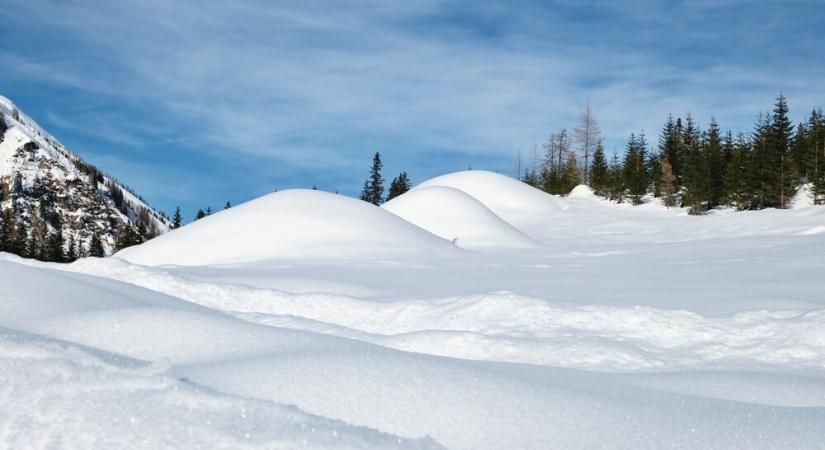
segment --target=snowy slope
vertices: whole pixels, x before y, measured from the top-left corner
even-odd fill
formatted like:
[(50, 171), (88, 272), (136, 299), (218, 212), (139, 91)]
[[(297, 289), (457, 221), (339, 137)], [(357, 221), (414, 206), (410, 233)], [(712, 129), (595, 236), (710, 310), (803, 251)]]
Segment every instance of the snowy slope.
[(141, 245), (123, 250), (118, 256), (138, 264), (155, 265), (167, 264), (188, 265), (201, 265), (244, 262), (279, 258), (296, 259), (339, 259), (371, 257), (405, 257), (413, 255), (444, 255), (457, 254), (458, 250), (453, 244), (413, 225), (384, 210), (362, 201), (338, 195), (312, 190), (288, 190), (271, 194), (217, 213)]
[(137, 229), (141, 222), (149, 235), (162, 234), (168, 230), (168, 220), (121, 184), (85, 162), (21, 111), (7, 98), (0, 96), (0, 114), (8, 128), (0, 139), (0, 186), (4, 186), (11, 195), (2, 201), (2, 208), (12, 208), (17, 220), (25, 222), (30, 229), (44, 221), (49, 231), (59, 225), (67, 241), (70, 236), (87, 245), (93, 233), (100, 236), (106, 249), (112, 251), (120, 223), (130, 223)]
[(540, 244), (500, 218), (482, 203), (464, 192), (454, 188), (434, 186), (416, 189), (406, 193), (382, 205), (382, 208), (408, 221), (441, 237), (456, 242), (460, 247), (471, 248), (505, 247), (510, 248), (534, 248)]
[[(393, 201), (411, 199), (410, 212), (429, 216), (419, 224), (438, 233), (475, 232), (476, 241), (502, 239), (501, 224), (514, 219), (518, 230), (543, 243), (538, 247), (468, 252), (384, 210), (362, 202), (313, 191), (284, 191), (214, 215), (108, 259), (88, 258), (66, 265), (40, 263), (0, 254), (0, 324), (15, 343), (0, 342), (0, 351), (33, 352), (31, 340), (70, 349), (49, 354), (75, 387), (57, 385), (55, 393), (75, 389), (116, 418), (128, 415), (113, 405), (123, 399), (125, 410), (142, 412), (138, 397), (167, 398), (150, 411), (174, 425), (190, 426), (165, 388), (147, 395), (139, 381), (168, 383), (195, 408), (194, 419), (209, 417), (216, 441), (252, 448), (251, 441), (231, 441), (227, 430), (239, 430), (237, 418), (226, 411), (255, 404), (276, 418), (263, 421), (281, 427), (282, 403), (338, 422), (323, 422), (346, 440), (311, 445), (332, 448), (384, 441), (386, 434), (415, 438), (428, 436), (449, 449), (693, 448), (817, 449), (825, 440), (825, 230), (825, 207), (715, 214), (699, 217), (651, 201), (640, 207), (603, 201), (582, 187), (563, 199), (514, 185), (504, 176), (461, 173), (441, 177), (466, 189), (420, 187)], [(26, 382), (56, 373), (51, 362), (29, 366), (10, 356), (11, 371), (0, 372), (16, 390), (36, 400), (49, 393)], [(299, 439), (301, 432), (274, 431), (250, 417), (251, 439)], [(102, 365), (103, 379), (118, 379), (98, 398), (85, 366)], [(81, 405), (73, 405), (90, 424), (82, 434), (99, 440), (108, 424), (89, 417)], [(202, 390), (230, 405), (204, 412)], [(13, 418), (16, 425), (47, 413), (43, 407)], [(404, 439), (399, 445), (430, 447), (433, 441)], [(440, 224), (432, 206), (449, 205)], [(478, 203), (496, 206), (510, 218), (489, 212)], [(9, 435), (0, 413), (0, 446)], [(58, 417), (74, 403), (61, 397)], [(299, 414), (298, 424), (318, 419)], [(379, 431), (355, 430), (343, 423)]]
[(412, 190), (438, 186), (455, 188), (464, 192), (475, 198), (504, 220), (517, 227), (527, 223), (535, 222), (538, 217), (545, 218), (552, 217), (567, 207), (566, 202), (561, 198), (549, 195), (520, 181), (501, 174), (480, 170), (473, 170), (446, 174), (426, 181), (416, 186)]

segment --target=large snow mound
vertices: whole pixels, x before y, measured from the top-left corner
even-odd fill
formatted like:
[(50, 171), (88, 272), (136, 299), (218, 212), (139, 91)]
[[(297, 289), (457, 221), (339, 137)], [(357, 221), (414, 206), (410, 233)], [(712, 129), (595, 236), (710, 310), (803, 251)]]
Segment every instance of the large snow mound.
[(459, 246), (469, 248), (500, 247), (527, 248), (539, 246), (540, 244), (499, 217), (478, 200), (466, 193), (455, 188), (436, 186), (410, 191), (384, 204), (382, 208), (438, 236), (455, 242)]
[(185, 265), (189, 266), (247, 262), (271, 259), (304, 259), (308, 258), (337, 259), (355, 258), (368, 256), (397, 257), (416, 255), (448, 254), (458, 251), (453, 244), (407, 222), (395, 215), (360, 200), (314, 190), (288, 190), (270, 194), (212, 215), (138, 246), (123, 250), (116, 255), (137, 264), (152, 265)]
[(413, 190), (436, 186), (451, 187), (462, 191), (475, 198), (504, 220), (516, 226), (526, 223), (535, 222), (537, 218), (555, 214), (567, 208), (566, 202), (560, 198), (550, 195), (516, 179), (496, 173), (482, 170), (470, 170), (446, 174), (426, 181), (417, 186)]

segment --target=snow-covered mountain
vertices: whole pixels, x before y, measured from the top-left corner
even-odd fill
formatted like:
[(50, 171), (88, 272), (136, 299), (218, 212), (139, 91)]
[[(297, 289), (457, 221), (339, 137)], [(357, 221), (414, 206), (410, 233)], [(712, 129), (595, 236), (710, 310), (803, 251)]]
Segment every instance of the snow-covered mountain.
[(27, 234), (26, 240), (16, 236), (22, 251), (34, 242), (44, 243), (50, 234), (60, 229), (67, 251), (88, 251), (94, 236), (98, 236), (107, 255), (115, 251), (119, 238), (123, 241), (127, 234), (132, 240), (139, 234), (145, 239), (164, 233), (169, 229), (169, 221), (163, 214), (155, 210), (130, 189), (73, 153), (19, 109), (7, 98), (0, 96), (0, 208), (7, 219), (11, 216), (15, 226), (6, 228), (10, 233), (13, 228), (16, 235)]

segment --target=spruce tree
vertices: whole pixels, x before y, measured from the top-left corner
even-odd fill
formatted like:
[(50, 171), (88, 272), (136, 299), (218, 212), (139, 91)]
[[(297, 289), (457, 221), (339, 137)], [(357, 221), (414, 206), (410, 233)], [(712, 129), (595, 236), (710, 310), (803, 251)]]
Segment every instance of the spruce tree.
[(608, 196), (608, 167), (603, 147), (600, 141), (595, 148), (590, 169), (590, 184), (596, 194), (602, 196)]
[(363, 200), (378, 206), (383, 202), (384, 190), (384, 181), (381, 174), (382, 164), (379, 152), (376, 152), (374, 156), (368, 180), (365, 182), (363, 190), (360, 197)]
[(580, 172), (577, 161), (576, 154), (570, 151), (566, 160), (562, 176), (562, 183), (561, 194), (568, 194), (574, 188), (581, 183), (581, 179)]
[(14, 235), (16, 226), (15, 214), (11, 208), (5, 208), (0, 215), (0, 251), (5, 252), (12, 252), (13, 250)]
[(676, 178), (675, 174), (673, 172), (672, 167), (668, 159), (664, 158), (661, 162), (660, 166), (661, 176), (660, 175), (661, 185), (660, 189), (663, 202), (666, 207), (670, 207), (675, 206)]
[(624, 191), (624, 185), (623, 166), (620, 160), (618, 153), (614, 152), (611, 159), (611, 162), (608, 168), (608, 179), (609, 199), (619, 202), (623, 201)]
[(48, 236), (46, 248), (46, 256), (44, 260), (54, 262), (66, 262), (65, 243), (61, 227), (56, 226)]
[(28, 231), (24, 220), (21, 218), (17, 224), (17, 228), (15, 232), (15, 237), (12, 246), (12, 252), (22, 257), (28, 258), (32, 256), (27, 253), (27, 247)]
[(224, 206), (224, 210), (230, 209), (232, 206), (230, 201), (227, 201), (225, 205)]
[(203, 209), (199, 209), (197, 212), (194, 220), (199, 220), (205, 217), (206, 217), (207, 214), (205, 213)]
[(116, 245), (117, 251), (136, 245), (140, 244), (144, 241), (141, 235), (128, 221), (121, 224), (118, 230)]
[(647, 192), (648, 185), (645, 160), (646, 150), (646, 142), (642, 133), (639, 137), (632, 133), (627, 145), (623, 169), (623, 173), (624, 185), (634, 204), (641, 204), (641, 199)]
[(792, 170), (793, 166), (790, 147), (793, 137), (793, 125), (788, 117), (789, 109), (786, 98), (780, 93), (774, 106), (770, 128), (769, 141), (769, 153), (775, 168), (772, 172), (773, 177), (774, 191), (771, 198), (776, 200), (772, 206), (784, 209), (793, 194), (794, 183)]
[(171, 229), (176, 229), (180, 228), (182, 224), (182, 220), (181, 211), (180, 207), (176, 207), (173, 216), (172, 220)]
[(387, 198), (386, 200), (388, 201), (407, 192), (411, 188), (411, 184), (405, 171), (402, 171), (399, 175), (392, 180)]
[(721, 204), (725, 198), (724, 179), (724, 163), (722, 145), (719, 127), (715, 119), (711, 118), (705, 141), (704, 150), (706, 156), (707, 172), (707, 196), (708, 208), (713, 208)]
[(88, 253), (90, 257), (96, 257), (101, 258), (105, 257), (105, 251), (100, 237), (95, 230), (92, 235), (89, 245), (89, 249)]

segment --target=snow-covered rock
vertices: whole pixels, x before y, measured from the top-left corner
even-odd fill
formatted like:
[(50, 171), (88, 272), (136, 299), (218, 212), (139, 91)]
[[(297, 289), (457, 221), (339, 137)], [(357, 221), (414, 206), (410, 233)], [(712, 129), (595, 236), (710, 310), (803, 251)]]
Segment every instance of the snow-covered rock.
[(148, 237), (168, 231), (168, 220), (126, 187), (81, 159), (21, 111), (7, 98), (0, 96), (0, 118), (5, 126), (0, 126), (0, 209), (12, 209), (16, 222), (24, 222), (30, 234), (46, 232), (59, 228), (68, 242), (72, 238), (87, 248), (93, 234), (98, 234), (107, 252), (113, 251), (119, 229), (128, 222), (136, 231), (143, 229)]

